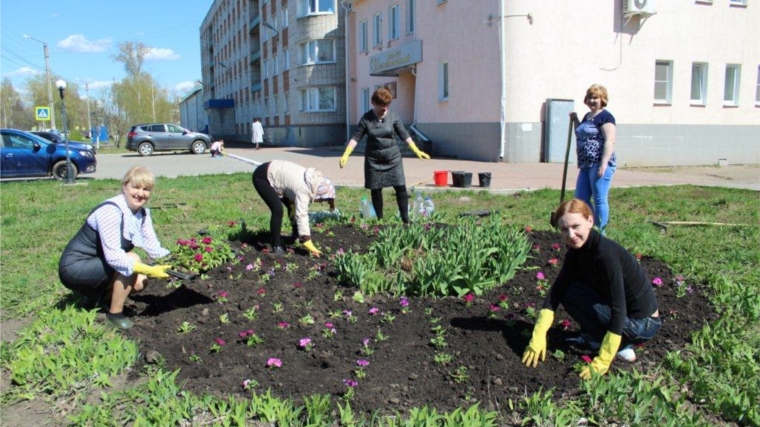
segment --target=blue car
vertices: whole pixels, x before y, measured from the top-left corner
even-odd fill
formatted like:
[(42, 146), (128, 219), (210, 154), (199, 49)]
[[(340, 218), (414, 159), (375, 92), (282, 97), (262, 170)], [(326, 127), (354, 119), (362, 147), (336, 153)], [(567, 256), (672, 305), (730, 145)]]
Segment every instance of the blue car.
[[(54, 143), (30, 133), (14, 129), (0, 129), (2, 137), (2, 146), (0, 146), (0, 178), (37, 177), (52, 176), (59, 180), (65, 180), (67, 175), (66, 152), (66, 147), (64, 143)], [(82, 173), (95, 173), (97, 164), (95, 154), (89, 145), (69, 141), (69, 155), (75, 177)]]

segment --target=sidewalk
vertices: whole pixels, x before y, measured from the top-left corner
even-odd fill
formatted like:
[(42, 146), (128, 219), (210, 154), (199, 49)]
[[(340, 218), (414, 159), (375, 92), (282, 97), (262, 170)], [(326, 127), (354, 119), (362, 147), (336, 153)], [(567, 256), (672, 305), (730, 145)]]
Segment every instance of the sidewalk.
[[(492, 176), (489, 191), (508, 194), (523, 190), (532, 190), (546, 188), (561, 189), (564, 164), (548, 163), (498, 163), (436, 158), (425, 161), (407, 156), (403, 160), (407, 186), (423, 187), (427, 190), (454, 189), (450, 172), (447, 187), (434, 187), (434, 171), (463, 171), (473, 173), (472, 190), (479, 191), (478, 172), (490, 172)], [(128, 168), (135, 165), (144, 165), (153, 171), (156, 176), (173, 177), (179, 176), (245, 172), (253, 172), (254, 166), (228, 157), (212, 158), (207, 154), (197, 155), (185, 153), (157, 153), (148, 157), (141, 157), (135, 153), (98, 155), (98, 171), (90, 175), (81, 175), (79, 179), (120, 179)], [(749, 166), (653, 168), (619, 168), (613, 178), (613, 188), (629, 187), (689, 184), (704, 186), (715, 186), (748, 189), (760, 192), (760, 165)], [(288, 160), (305, 166), (319, 169), (338, 186), (364, 187), (364, 156), (358, 153), (351, 156), (345, 168), (341, 169), (338, 163), (343, 151), (326, 148), (264, 147), (260, 150), (245, 146), (238, 145), (226, 148), (226, 152), (264, 163), (275, 159)], [(572, 164), (568, 166), (567, 189), (573, 189), (577, 175), (577, 168)]]

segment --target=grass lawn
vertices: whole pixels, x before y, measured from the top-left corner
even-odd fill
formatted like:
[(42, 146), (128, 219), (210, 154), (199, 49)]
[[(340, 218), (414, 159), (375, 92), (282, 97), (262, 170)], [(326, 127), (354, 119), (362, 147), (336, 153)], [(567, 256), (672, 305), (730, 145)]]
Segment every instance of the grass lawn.
[[(187, 393), (174, 380), (175, 374), (157, 367), (140, 372), (145, 381), (124, 386), (118, 380), (138, 358), (139, 347), (97, 321), (95, 315), (69, 307), (75, 301), (57, 279), (57, 263), (61, 252), (94, 206), (121, 191), (118, 180), (98, 180), (70, 187), (49, 181), (0, 183), (2, 250), (0, 258), (2, 324), (22, 320), (26, 326), (16, 332), (15, 339), (0, 346), (3, 383), (1, 399), (3, 424), (29, 400), (40, 402), (54, 415), (51, 425), (258, 425), (259, 421), (281, 425), (491, 425), (576, 425), (581, 417), (598, 424), (698, 426), (719, 425), (760, 425), (760, 197), (753, 191), (688, 186), (611, 189), (611, 220), (607, 235), (632, 251), (660, 259), (685, 276), (685, 281), (706, 287), (721, 319), (697, 332), (688, 351), (670, 354), (663, 364), (650, 371), (610, 375), (585, 384), (580, 395), (555, 401), (549, 391), (529, 395), (493, 413), (474, 407), (447, 414), (436, 413), (432, 408), (420, 408), (409, 417), (371, 420), (356, 416), (345, 401), (326, 402), (317, 395), (307, 399), (303, 407), (261, 393), (246, 401)], [(159, 178), (150, 203), (159, 237), (166, 247), (206, 227), (244, 220), (250, 230), (268, 228), (268, 210), (250, 185), (250, 174)], [(484, 209), (499, 210), (508, 223), (537, 230), (549, 230), (549, 216), (559, 198), (559, 191), (543, 190), (506, 196), (480, 192), (434, 192), (436, 211), (452, 219), (463, 212)], [(339, 189), (338, 207), (345, 213), (357, 212), (364, 190)], [(670, 226), (666, 232), (651, 222), (684, 221), (737, 224), (741, 226)], [(630, 403), (633, 397), (650, 405), (646, 413)], [(387, 192), (386, 210), (390, 211), (392, 195)]]

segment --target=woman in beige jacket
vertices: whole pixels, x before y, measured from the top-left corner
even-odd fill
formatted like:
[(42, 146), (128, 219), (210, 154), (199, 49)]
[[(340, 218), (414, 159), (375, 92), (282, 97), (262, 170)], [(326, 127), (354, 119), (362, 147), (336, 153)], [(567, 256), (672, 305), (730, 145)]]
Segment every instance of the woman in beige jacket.
[(273, 253), (279, 254), (284, 252), (281, 241), (281, 233), (283, 210), (283, 204), (287, 207), (289, 217), (294, 230), (294, 235), (298, 236), (301, 242), (313, 255), (318, 256), (322, 254), (311, 242), (308, 214), (309, 205), (313, 202), (328, 202), (331, 210), (335, 211), (335, 188), (330, 180), (322, 176), (322, 173), (314, 168), (306, 168), (293, 162), (278, 160), (274, 160), (257, 167), (253, 174), (252, 179), (254, 187), (271, 211), (270, 228), (272, 239)]

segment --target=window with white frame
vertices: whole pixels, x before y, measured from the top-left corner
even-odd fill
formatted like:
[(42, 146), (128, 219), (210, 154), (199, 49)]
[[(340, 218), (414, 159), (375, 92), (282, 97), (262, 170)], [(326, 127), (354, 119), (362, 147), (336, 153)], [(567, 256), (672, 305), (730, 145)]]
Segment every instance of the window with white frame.
[(278, 68), (278, 57), (277, 55), (273, 55), (273, 76), (277, 75), (279, 71)]
[(448, 62), (440, 62), (438, 68), (438, 95), (439, 101), (447, 101), (449, 97), (449, 71)]
[(757, 78), (756, 93), (756, 97), (755, 104), (756, 106), (760, 106), (760, 66), (758, 66)]
[(283, 48), (283, 71), (289, 70), (290, 62), (289, 52), (287, 48)]
[(416, 0), (407, 0), (406, 26), (406, 31), (410, 34), (415, 32), (415, 13)]
[(281, 28), (287, 28), (289, 24), (288, 11), (286, 5), (284, 5), (282, 10), (281, 21)]
[(300, 16), (319, 14), (331, 14), (335, 12), (335, 0), (298, 0), (299, 17)]
[(336, 100), (336, 91), (334, 87), (321, 87), (317, 88), (307, 88), (301, 90), (301, 111), (308, 112), (333, 111), (335, 110)]
[(400, 28), (400, 6), (397, 4), (392, 6), (389, 10), (389, 40), (394, 40), (399, 38)]
[(268, 77), (268, 60), (264, 60), (263, 62), (262, 60), (262, 78), (265, 79)]
[(692, 64), (691, 89), (690, 100), (692, 105), (706, 105), (707, 83), (708, 64), (696, 62)]
[(305, 65), (335, 62), (335, 57), (334, 40), (330, 39), (331, 40), (314, 40), (301, 44), (301, 65)]
[(378, 46), (382, 45), (382, 13), (376, 13), (373, 18), (373, 46)]
[(672, 77), (673, 61), (657, 60), (655, 68), (654, 95), (654, 102), (660, 104), (671, 104), (672, 84)]
[(729, 0), (730, 4), (731, 5), (746, 6), (747, 4), (747, 0)]
[(290, 114), (289, 105), (289, 92), (284, 92), (283, 95), (283, 111), (285, 115), (289, 115)]
[(362, 110), (360, 111), (365, 112), (369, 111), (370, 107), (370, 89), (368, 88), (363, 88), (361, 92), (362, 102), (361, 106)]
[(364, 52), (368, 51), (368, 21), (364, 20), (360, 22), (359, 39), (359, 51)]
[(724, 101), (724, 105), (731, 106), (735, 106), (739, 105), (740, 70), (741, 66), (737, 64), (727, 64), (725, 71)]

